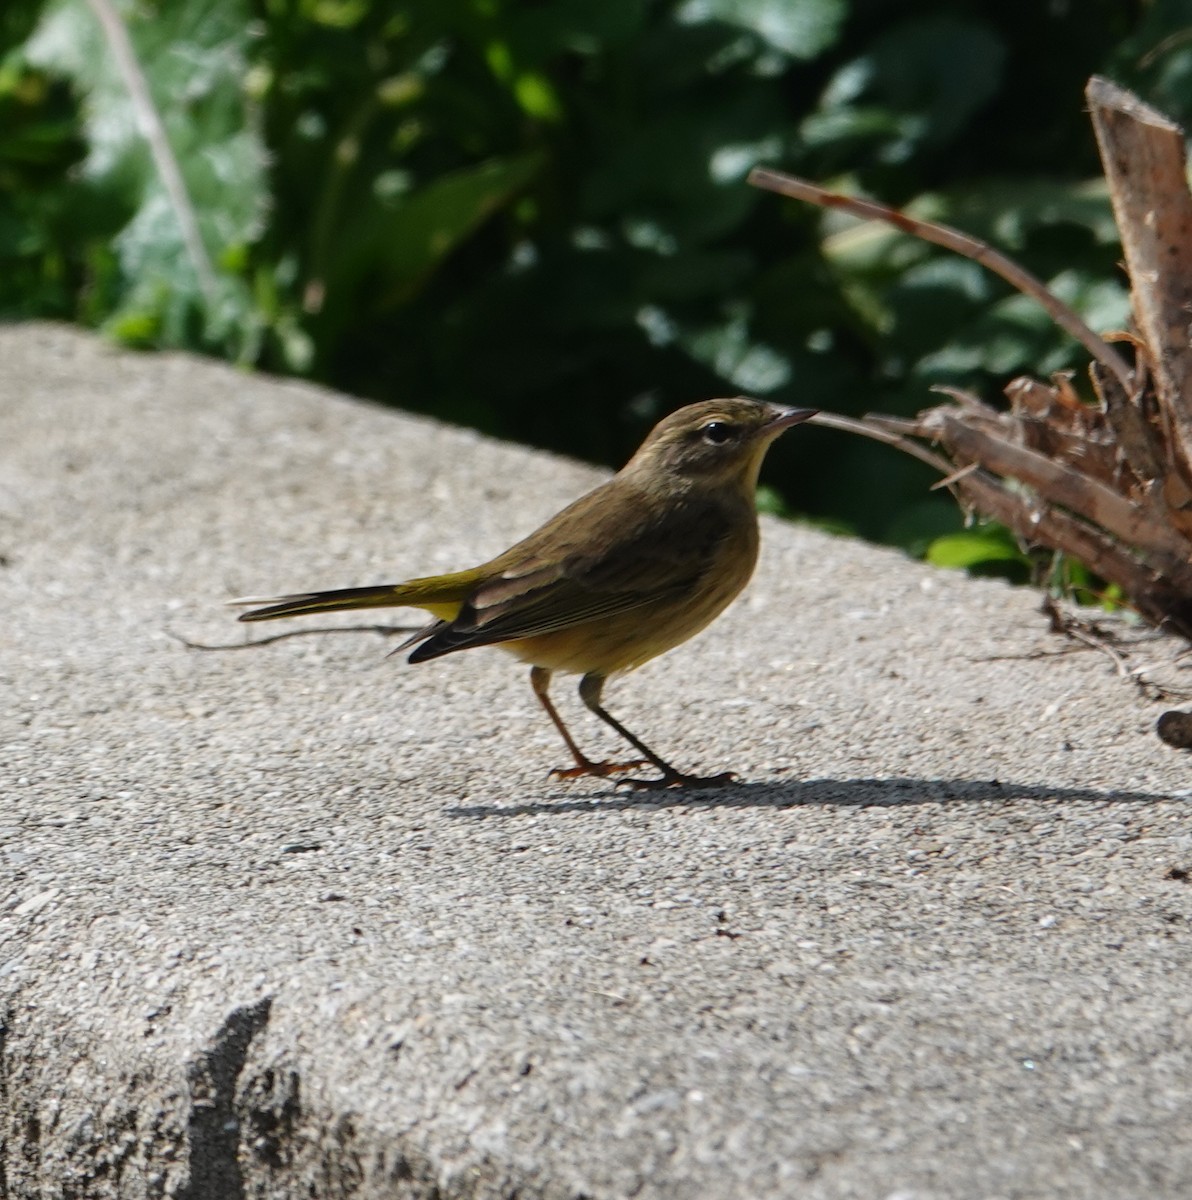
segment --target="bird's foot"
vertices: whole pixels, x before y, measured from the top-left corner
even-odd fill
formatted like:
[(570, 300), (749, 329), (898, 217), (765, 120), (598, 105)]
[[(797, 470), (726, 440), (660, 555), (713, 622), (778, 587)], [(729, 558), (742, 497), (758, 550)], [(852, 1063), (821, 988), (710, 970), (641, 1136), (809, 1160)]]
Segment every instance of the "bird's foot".
[(636, 791), (658, 790), (670, 788), (709, 788), (726, 786), (735, 782), (738, 777), (735, 772), (727, 772), (713, 776), (697, 776), (685, 774), (671, 769), (656, 779), (642, 779), (632, 778), (617, 780), (617, 786), (629, 788)]
[(554, 768), (549, 773), (548, 778), (565, 780), (587, 776), (603, 778), (622, 772), (634, 770), (650, 764), (645, 760), (634, 760), (626, 762), (595, 762), (585, 759), (572, 767)]

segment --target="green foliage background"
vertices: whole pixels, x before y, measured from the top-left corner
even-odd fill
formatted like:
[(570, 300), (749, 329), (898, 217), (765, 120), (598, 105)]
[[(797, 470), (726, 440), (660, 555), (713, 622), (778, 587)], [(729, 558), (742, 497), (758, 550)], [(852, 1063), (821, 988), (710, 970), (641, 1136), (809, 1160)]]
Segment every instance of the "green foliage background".
[[(134, 346), (185, 346), (611, 464), (623, 460), (655, 416), (689, 400), (739, 391), (849, 413), (923, 409), (934, 382), (972, 386), (991, 399), (1010, 376), (1082, 366), (1082, 354), (1030, 305), (977, 266), (874, 225), (852, 223), (745, 187), (747, 169), (762, 162), (949, 221), (1005, 247), (1103, 330), (1123, 325), (1127, 310), (1115, 233), (1081, 96), (1088, 75), (1103, 72), (1184, 122), (1192, 116), (1192, 4), (1185, 0), (376, 0), (119, 0), (118, 4), (196, 209), (212, 277), (195, 268), (93, 9), (102, 0), (6, 0), (0, 11), (0, 317), (58, 317), (105, 329)], [(818, 430), (780, 443), (769, 471), (772, 502), (919, 551), (960, 524), (950, 500), (926, 494), (930, 476), (895, 452)], [(982, 558), (965, 536), (936, 543), (936, 557)]]

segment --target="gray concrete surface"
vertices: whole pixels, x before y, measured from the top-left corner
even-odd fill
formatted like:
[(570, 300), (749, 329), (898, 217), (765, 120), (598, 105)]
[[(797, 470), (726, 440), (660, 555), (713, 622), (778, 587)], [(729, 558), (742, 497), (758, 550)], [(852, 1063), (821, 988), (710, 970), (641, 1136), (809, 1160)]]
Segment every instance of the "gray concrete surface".
[[(237, 594), (363, 583), (464, 565), (501, 548), (600, 477), (575, 464), (194, 358), (122, 354), (79, 332), (31, 325), (0, 330), (0, 1003), (0, 1194), (7, 1197), (771, 1198), (1176, 1197), (1192, 1193), (1191, 762), (1152, 735), (1158, 711), (1096, 651), (1074, 652), (1045, 628), (1034, 593), (936, 571), (883, 550), (767, 521), (760, 571), (746, 596), (702, 637), (608, 689), (610, 707), (686, 768), (740, 771), (742, 784), (720, 792), (625, 795), (596, 782), (551, 783), (546, 769), (565, 760), (518, 664), (490, 649), (412, 667), (384, 656), (394, 641), (369, 631), (288, 638), (256, 649), (197, 651), (177, 639), (233, 644), (283, 628), (237, 626), (222, 601)], [(616, 750), (565, 687), (559, 697), (589, 747)]]

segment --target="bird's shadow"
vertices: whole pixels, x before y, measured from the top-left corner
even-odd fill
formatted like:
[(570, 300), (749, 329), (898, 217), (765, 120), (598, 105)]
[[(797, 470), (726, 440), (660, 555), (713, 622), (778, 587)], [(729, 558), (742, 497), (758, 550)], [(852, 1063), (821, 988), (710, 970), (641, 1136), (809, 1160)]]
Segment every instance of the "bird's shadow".
[(828, 807), (895, 807), (1025, 801), (1044, 801), (1060, 805), (1121, 803), (1145, 805), (1175, 799), (1192, 799), (1192, 786), (1187, 792), (1165, 793), (1051, 786), (990, 779), (935, 779), (899, 777), (895, 778), (808, 779), (793, 781), (739, 782), (708, 789), (675, 788), (663, 791), (610, 790), (514, 804), (477, 804), (449, 807), (444, 814), (454, 818), (477, 819), (670, 808), (701, 809)]

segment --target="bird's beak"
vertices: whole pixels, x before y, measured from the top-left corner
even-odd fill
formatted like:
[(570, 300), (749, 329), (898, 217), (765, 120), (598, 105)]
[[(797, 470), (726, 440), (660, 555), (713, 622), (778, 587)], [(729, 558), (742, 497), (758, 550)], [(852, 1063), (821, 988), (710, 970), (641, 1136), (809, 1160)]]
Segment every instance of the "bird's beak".
[(776, 436), (791, 426), (805, 421), (818, 414), (819, 410), (808, 408), (781, 408), (774, 406), (775, 416), (762, 427), (761, 433), (768, 438)]

